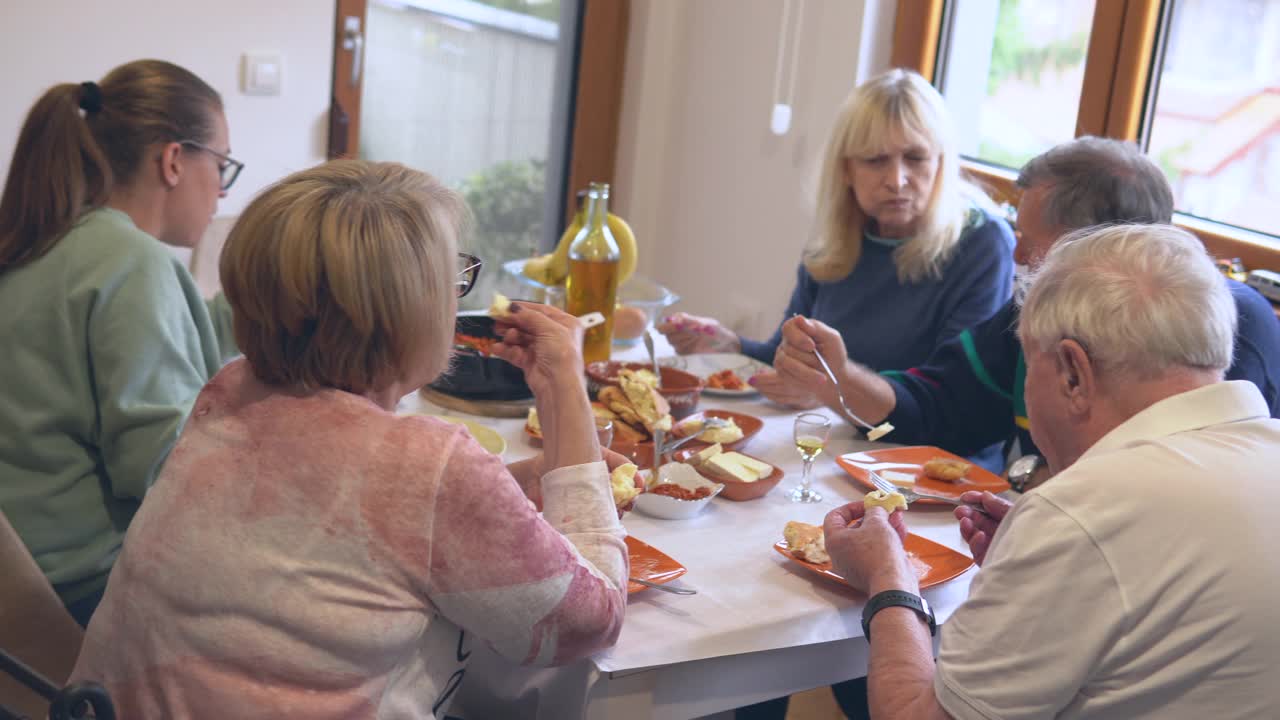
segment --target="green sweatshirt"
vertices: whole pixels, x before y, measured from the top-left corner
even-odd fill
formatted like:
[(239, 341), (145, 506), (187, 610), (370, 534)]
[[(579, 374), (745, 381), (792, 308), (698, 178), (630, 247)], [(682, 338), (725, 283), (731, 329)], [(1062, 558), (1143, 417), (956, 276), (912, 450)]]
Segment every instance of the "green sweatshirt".
[(196, 395), (227, 359), (236, 354), (229, 307), (222, 295), (206, 304), (188, 270), (164, 245), (135, 226), (127, 214), (108, 208), (92, 211), (44, 257), (0, 276), (0, 507), (67, 604), (103, 588), (130, 521), (172, 447)]

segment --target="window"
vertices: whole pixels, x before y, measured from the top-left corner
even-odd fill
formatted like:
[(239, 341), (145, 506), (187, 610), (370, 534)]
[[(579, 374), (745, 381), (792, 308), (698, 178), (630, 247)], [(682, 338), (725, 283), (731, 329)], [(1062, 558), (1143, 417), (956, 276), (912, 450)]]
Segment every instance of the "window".
[(1273, 0), (1179, 0), (1172, 9), (1147, 150), (1161, 165), (1173, 186), (1177, 210), (1188, 214), (1280, 236), (1280, 2)]
[(396, 161), (431, 172), (446, 184), (461, 191), (474, 215), (470, 236), (462, 246), (485, 261), (476, 290), (460, 303), (461, 309), (485, 308), (502, 278), (502, 262), (530, 256), (559, 236), (568, 162), (573, 58), (578, 40), (575, 20), (579, 3), (566, 0), (369, 0), (358, 150), (363, 159)]
[(1079, 106), (1094, 5), (1094, 0), (955, 0), (943, 34), (948, 40), (938, 72), (939, 86), (953, 112), (963, 155), (1010, 168), (1018, 168), (1033, 156), (1075, 136), (1076, 110)]
[(1071, 137), (1092, 134), (1139, 142), (1165, 171), (1174, 190), (1179, 223), (1200, 235), (1211, 251), (1222, 257), (1240, 257), (1248, 267), (1280, 268), (1280, 124), (1280, 0), (899, 0), (891, 61), (933, 78), (950, 104), (962, 139), (966, 165), (1004, 201), (1016, 197), (1011, 173), (1032, 155)]

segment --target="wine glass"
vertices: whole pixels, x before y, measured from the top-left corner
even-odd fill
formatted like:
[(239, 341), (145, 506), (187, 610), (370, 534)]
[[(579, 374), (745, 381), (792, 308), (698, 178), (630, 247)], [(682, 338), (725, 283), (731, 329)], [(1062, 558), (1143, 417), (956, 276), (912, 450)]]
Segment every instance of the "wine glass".
[(832, 420), (823, 415), (812, 413), (804, 413), (797, 416), (794, 425), (794, 439), (797, 450), (800, 454), (804, 463), (800, 485), (794, 488), (788, 496), (792, 502), (813, 503), (822, 501), (822, 495), (811, 488), (810, 481), (811, 468), (814, 461), (823, 450), (829, 438)]
[(612, 420), (598, 416), (596, 416), (595, 421), (596, 431), (599, 444), (602, 449), (610, 447), (612, 443), (614, 435), (614, 426)]

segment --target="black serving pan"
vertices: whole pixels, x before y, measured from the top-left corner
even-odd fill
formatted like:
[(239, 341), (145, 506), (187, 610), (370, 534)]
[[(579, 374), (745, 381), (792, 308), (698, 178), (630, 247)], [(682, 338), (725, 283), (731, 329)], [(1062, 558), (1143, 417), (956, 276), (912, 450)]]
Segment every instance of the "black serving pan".
[[(523, 371), (500, 358), (483, 356), (473, 350), (458, 348), (455, 353), (450, 369), (429, 385), (433, 390), (453, 396), (470, 400), (524, 400), (532, 397), (532, 393), (524, 378)], [(456, 319), (455, 333), (461, 335), (495, 338), (493, 318), (486, 316), (459, 315)]]

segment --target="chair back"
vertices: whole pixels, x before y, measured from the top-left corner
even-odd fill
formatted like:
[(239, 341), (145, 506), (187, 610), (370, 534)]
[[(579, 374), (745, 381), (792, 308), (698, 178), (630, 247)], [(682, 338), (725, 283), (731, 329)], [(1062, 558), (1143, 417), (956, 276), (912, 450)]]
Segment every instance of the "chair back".
[[(74, 667), (83, 639), (83, 631), (66, 610), (53, 588), (5, 516), (0, 512), (0, 577), (5, 579), (0, 585), (0, 650), (58, 687), (66, 683)], [(49, 711), (51, 698), (43, 697), (10, 673), (0, 671), (0, 704), (19, 716), (43, 719)]]

